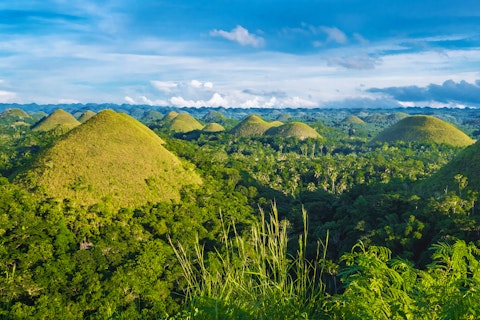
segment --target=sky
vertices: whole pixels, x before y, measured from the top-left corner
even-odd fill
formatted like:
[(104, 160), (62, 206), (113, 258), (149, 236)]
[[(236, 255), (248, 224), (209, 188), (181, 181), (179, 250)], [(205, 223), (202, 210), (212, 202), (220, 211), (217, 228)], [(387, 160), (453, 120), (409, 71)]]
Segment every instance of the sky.
[(0, 4), (0, 103), (35, 103), (42, 104), (95, 103), (138, 104), (155, 106), (270, 107), (357, 107), (361, 108), (426, 106), (437, 107), (480, 107), (480, 0), (402, 0), (290, 0), (212, 0), (208, 1), (118, 0), (18, 0), (12, 1), (2, 0)]

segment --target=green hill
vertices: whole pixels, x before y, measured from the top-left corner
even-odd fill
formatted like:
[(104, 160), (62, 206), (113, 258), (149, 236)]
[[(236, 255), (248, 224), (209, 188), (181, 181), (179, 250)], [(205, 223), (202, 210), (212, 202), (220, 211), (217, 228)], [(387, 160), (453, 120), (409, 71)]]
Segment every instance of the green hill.
[(202, 130), (202, 131), (207, 132), (220, 132), (225, 131), (225, 128), (221, 125), (217, 123), (209, 123), (209, 124), (205, 126)]
[(71, 199), (81, 205), (91, 205), (106, 199), (116, 208), (123, 207), (136, 207), (146, 203), (173, 200), (179, 200), (181, 188), (186, 185), (202, 183), (200, 177), (192, 170), (184, 167), (179, 159), (163, 147), (163, 141), (151, 130), (130, 116), (107, 110), (99, 113), (86, 122), (61, 137), (52, 147), (46, 150), (37, 158), (29, 169), (17, 176), (16, 181), (34, 190), (40, 190), (50, 197)]
[(191, 115), (182, 113), (183, 114), (179, 114), (173, 118), (170, 122), (166, 124), (166, 127), (171, 131), (184, 133), (196, 130), (201, 130), (204, 126), (200, 123), (193, 117)]
[(52, 113), (48, 116), (42, 119), (33, 126), (31, 130), (38, 131), (48, 131), (56, 129), (63, 130), (67, 131), (81, 124), (77, 119), (76, 119), (69, 113), (61, 109), (58, 109)]
[(263, 135), (266, 131), (272, 127), (282, 125), (282, 123), (277, 121), (271, 123), (267, 122), (257, 115), (253, 114), (248, 116), (234, 127), (229, 132), (237, 136), (244, 136), (246, 137), (258, 135)]
[(83, 112), (78, 119), (79, 122), (82, 123), (86, 122), (88, 120), (96, 114), (96, 113), (90, 110), (86, 110), (88, 111)]
[(442, 192), (446, 189), (456, 191), (458, 194), (459, 188), (459, 181), (455, 177), (457, 174), (467, 178), (467, 183), (466, 187), (471, 190), (480, 191), (480, 141), (474, 144), (469, 146), (463, 150), (451, 161), (439, 170), (436, 174), (424, 181), (421, 185), (422, 191), (427, 190), (431, 191)]
[(217, 123), (224, 123), (224, 122), (227, 118), (221, 113), (217, 111), (214, 110), (210, 110), (202, 119), (202, 120), (208, 123), (214, 122)]
[(365, 121), (364, 121), (357, 116), (353, 115), (351, 115), (342, 120), (342, 124), (355, 124), (364, 125), (366, 124)]
[(460, 130), (451, 124), (431, 116), (420, 116), (415, 116), (407, 117), (381, 132), (372, 142), (384, 142), (407, 141), (413, 141), (425, 143), (443, 143), (455, 146), (467, 146), (473, 144), (475, 141)]
[(302, 140), (309, 138), (318, 138), (322, 137), (311, 127), (304, 123), (300, 122), (291, 122), (275, 127), (269, 129), (264, 133), (267, 135), (287, 137), (296, 137)]
[(150, 110), (146, 112), (145, 113), (141, 119), (144, 122), (150, 122), (158, 120), (161, 120), (163, 117), (162, 113), (159, 112), (155, 110)]
[(174, 111), (172, 111), (170, 112), (163, 117), (162, 121), (166, 122), (170, 122), (171, 121), (180, 114)]
[(28, 126), (34, 123), (35, 119), (23, 110), (16, 108), (9, 108), (11, 109), (7, 109), (0, 113), (0, 123), (9, 125), (18, 126)]

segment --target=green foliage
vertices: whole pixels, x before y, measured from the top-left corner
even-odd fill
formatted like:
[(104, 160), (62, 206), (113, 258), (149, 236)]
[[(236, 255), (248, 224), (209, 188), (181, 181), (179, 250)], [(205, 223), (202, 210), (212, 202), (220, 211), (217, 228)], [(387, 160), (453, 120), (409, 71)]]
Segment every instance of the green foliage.
[[(260, 221), (251, 228), (250, 233), (242, 236), (237, 232), (235, 223), (227, 226), (225, 222), (222, 238), (223, 244), (222, 248), (207, 255), (198, 240), (193, 248), (186, 247), (179, 243), (172, 246), (181, 265), (188, 285), (185, 292), (186, 300), (183, 312), (176, 318), (226, 319), (299, 319), (318, 318), (322, 313), (322, 307), (326, 297), (321, 279), (324, 271), (323, 264), (319, 261), (324, 261), (326, 245), (321, 246), (323, 255), (312, 262), (308, 261), (305, 256), (307, 241), (307, 219), (305, 211), (303, 218), (305, 228), (303, 234), (298, 240), (299, 248), (295, 256), (290, 256), (287, 251), (288, 239), (287, 232), (288, 226), (287, 221), (280, 221), (276, 208), (275, 205), (268, 219), (261, 210)], [(233, 231), (233, 239), (228, 235)]]

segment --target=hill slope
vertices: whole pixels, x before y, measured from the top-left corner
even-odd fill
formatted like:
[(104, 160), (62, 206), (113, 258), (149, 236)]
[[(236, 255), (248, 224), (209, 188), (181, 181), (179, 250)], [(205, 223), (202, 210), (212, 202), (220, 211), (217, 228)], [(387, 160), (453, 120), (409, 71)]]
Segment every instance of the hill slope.
[(166, 122), (166, 127), (171, 131), (184, 133), (196, 130), (201, 130), (203, 127), (203, 125), (195, 119), (195, 118), (188, 114), (180, 113), (182, 114), (177, 114), (172, 120), (167, 123)]
[(471, 190), (480, 191), (480, 140), (474, 144), (464, 149), (450, 162), (439, 170), (438, 172), (421, 184), (421, 189), (426, 190), (440, 192), (444, 191), (446, 187), (448, 190), (455, 190), (458, 194), (459, 181), (454, 178), (458, 174), (468, 179), (467, 182), (466, 188)]
[(67, 131), (81, 124), (75, 117), (69, 113), (61, 109), (58, 109), (52, 113), (48, 116), (42, 119), (33, 126), (31, 130), (38, 131), (48, 131), (56, 129), (67, 130)]
[(46, 195), (58, 198), (69, 198), (83, 205), (91, 205), (107, 198), (114, 208), (124, 207), (134, 207), (150, 202), (157, 202), (169, 200), (178, 200), (180, 196), (179, 191), (185, 185), (201, 183), (200, 177), (191, 170), (186, 170), (179, 159), (163, 147), (163, 141), (151, 130), (130, 116), (108, 110), (100, 112), (89, 120), (66, 134), (50, 148), (41, 154), (29, 170), (17, 178), (18, 182), (32, 188), (43, 190)]
[(88, 120), (93, 117), (96, 113), (90, 110), (86, 110), (88, 111), (83, 112), (78, 119), (79, 122), (82, 123), (86, 122)]
[(405, 118), (380, 133), (372, 142), (383, 142), (406, 141), (415, 141), (424, 143), (428, 143), (432, 142), (437, 143), (443, 143), (455, 146), (467, 146), (473, 144), (475, 141), (460, 130), (451, 124), (431, 116), (424, 116), (418, 115)]
[(304, 123), (300, 122), (290, 122), (285, 124), (284, 124), (277, 127), (273, 127), (269, 129), (264, 133), (267, 135), (279, 136), (286, 137), (296, 137), (302, 140), (309, 138), (318, 138), (322, 137), (311, 127)]
[(230, 133), (238, 136), (244, 136), (246, 137), (265, 134), (264, 133), (272, 127), (281, 125), (283, 123), (276, 121), (272, 123), (267, 122), (257, 115), (253, 114), (248, 116), (234, 127), (230, 131)]
[(214, 123), (210, 123), (203, 128), (202, 131), (207, 132), (220, 132), (225, 131), (225, 128), (221, 125), (217, 123), (213, 122)]

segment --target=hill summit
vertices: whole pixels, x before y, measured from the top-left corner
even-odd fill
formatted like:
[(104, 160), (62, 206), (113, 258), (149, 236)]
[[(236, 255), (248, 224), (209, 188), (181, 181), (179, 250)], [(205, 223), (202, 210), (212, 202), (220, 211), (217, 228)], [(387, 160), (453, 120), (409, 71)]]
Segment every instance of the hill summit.
[(58, 109), (46, 117), (42, 119), (33, 126), (31, 130), (38, 131), (48, 131), (58, 129), (63, 131), (67, 131), (81, 124), (74, 116), (67, 112), (61, 109)]
[(405, 118), (397, 122), (397, 123), (381, 132), (372, 142), (384, 142), (407, 141), (413, 141), (425, 143), (443, 143), (455, 146), (467, 146), (473, 144), (474, 140), (453, 125), (432, 116), (415, 115)]
[(270, 123), (264, 120), (258, 115), (253, 114), (248, 116), (234, 127), (229, 132), (237, 136), (244, 136), (246, 137), (260, 135), (264, 134), (266, 131), (272, 127), (282, 125), (282, 123), (277, 121)]
[(48, 196), (64, 199), (69, 198), (82, 205), (92, 205), (106, 199), (114, 208), (139, 206), (150, 202), (157, 202), (171, 200), (179, 200), (181, 188), (186, 185), (197, 185), (201, 183), (199, 176), (191, 169), (186, 169), (178, 158), (163, 147), (163, 140), (147, 127), (128, 115), (107, 110), (100, 112), (81, 125), (61, 137), (53, 146), (46, 150), (38, 157), (29, 170), (18, 176), (16, 181), (36, 190), (42, 190)]
[(304, 123), (300, 122), (290, 122), (268, 129), (264, 134), (269, 135), (287, 137), (296, 137), (302, 140), (309, 138), (319, 138), (321, 137), (315, 129)]
[(193, 117), (190, 114), (182, 113), (171, 112), (164, 117), (165, 126), (168, 130), (179, 133), (184, 133), (196, 130), (201, 130), (204, 126)]

